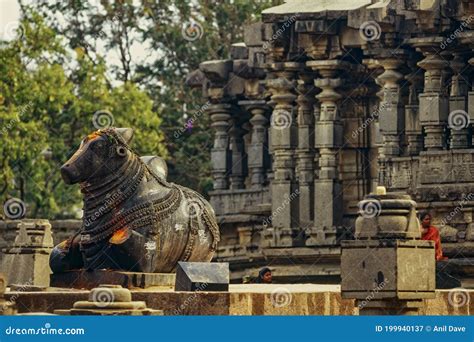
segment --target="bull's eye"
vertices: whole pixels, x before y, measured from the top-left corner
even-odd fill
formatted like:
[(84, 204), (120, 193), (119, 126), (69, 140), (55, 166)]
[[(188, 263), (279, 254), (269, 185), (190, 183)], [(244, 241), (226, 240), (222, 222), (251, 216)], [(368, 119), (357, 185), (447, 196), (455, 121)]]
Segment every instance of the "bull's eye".
[(119, 157), (124, 157), (126, 155), (127, 151), (125, 147), (123, 146), (117, 146), (116, 149), (117, 155), (121, 156)]

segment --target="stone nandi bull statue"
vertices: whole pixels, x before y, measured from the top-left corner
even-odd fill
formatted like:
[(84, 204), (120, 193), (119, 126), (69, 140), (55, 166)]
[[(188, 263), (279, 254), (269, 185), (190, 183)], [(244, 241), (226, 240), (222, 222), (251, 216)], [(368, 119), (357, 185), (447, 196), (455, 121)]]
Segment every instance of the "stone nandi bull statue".
[(62, 177), (67, 184), (79, 183), (84, 197), (83, 222), (81, 231), (55, 247), (50, 257), (50, 266), (54, 273), (77, 269), (115, 269), (139, 272), (170, 272), (174, 270), (178, 261), (210, 261), (219, 242), (220, 236), (214, 212), (210, 204), (197, 193), (187, 188), (166, 181), (166, 163), (159, 157), (139, 157), (128, 147), (134, 131), (129, 128), (111, 128), (97, 131), (84, 138), (78, 150), (61, 168)]

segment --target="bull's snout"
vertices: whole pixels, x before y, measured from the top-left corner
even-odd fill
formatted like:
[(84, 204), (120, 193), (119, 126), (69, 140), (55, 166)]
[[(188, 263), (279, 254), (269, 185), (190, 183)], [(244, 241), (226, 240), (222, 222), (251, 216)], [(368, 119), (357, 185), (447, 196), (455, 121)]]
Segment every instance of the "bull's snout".
[(61, 175), (65, 183), (69, 185), (74, 183), (77, 182), (78, 175), (74, 167), (73, 167), (69, 164), (64, 164), (60, 169)]

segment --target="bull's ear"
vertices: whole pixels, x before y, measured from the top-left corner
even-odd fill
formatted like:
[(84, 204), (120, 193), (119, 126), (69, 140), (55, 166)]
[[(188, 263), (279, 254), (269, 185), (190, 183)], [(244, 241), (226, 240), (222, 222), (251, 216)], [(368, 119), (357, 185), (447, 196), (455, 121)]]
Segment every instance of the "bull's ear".
[(127, 144), (129, 144), (133, 137), (133, 129), (131, 128), (115, 128), (116, 132), (117, 133), (122, 137)]

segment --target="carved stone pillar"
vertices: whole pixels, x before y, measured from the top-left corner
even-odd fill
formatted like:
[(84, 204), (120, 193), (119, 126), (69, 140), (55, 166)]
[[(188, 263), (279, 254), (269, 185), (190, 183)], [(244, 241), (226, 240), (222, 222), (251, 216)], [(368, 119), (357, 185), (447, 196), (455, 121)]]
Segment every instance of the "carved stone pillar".
[(409, 43), (423, 53), (425, 58), (417, 64), (426, 71), (424, 77), (424, 88), (423, 93), (419, 95), (420, 120), (426, 134), (424, 143), (425, 147), (428, 151), (441, 150), (446, 147), (445, 130), (449, 112), (449, 104), (446, 90), (444, 86), (445, 84), (443, 68), (444, 70), (450, 64), (437, 53), (437, 49), (443, 40), (441, 37), (428, 37), (422, 38), (409, 39)]
[(294, 233), (293, 231), (297, 224), (298, 220), (298, 201), (294, 198), (298, 196), (295, 180), (295, 165), (294, 152), (296, 145), (296, 128), (294, 114), (294, 102), (297, 96), (294, 93), (295, 83), (294, 79), (296, 71), (302, 68), (300, 63), (285, 62), (283, 63), (272, 63), (271, 67), (274, 73), (275, 78), (268, 80), (267, 85), (272, 94), (271, 100), (276, 104), (272, 113), (270, 129), (273, 159), (273, 164), (274, 178), (272, 182), (272, 214), (273, 246), (292, 246)]
[(238, 103), (245, 108), (251, 115), (250, 122), (252, 126), (251, 139), (251, 143), (248, 149), (248, 165), (250, 177), (250, 183), (252, 188), (261, 188), (266, 181), (266, 175), (265, 171), (268, 164), (268, 125), (269, 121), (267, 115), (269, 109), (264, 100), (245, 100)]
[(315, 207), (314, 214), (314, 228), (310, 234), (310, 238), (306, 241), (307, 245), (314, 245), (335, 244), (336, 227), (342, 224), (342, 205), (343, 201), (342, 186), (338, 170), (339, 163), (338, 158), (339, 150), (343, 142), (343, 128), (337, 103), (342, 97), (336, 90), (343, 82), (337, 76), (339, 69), (347, 69), (350, 65), (339, 60), (308, 61), (306, 65), (322, 76), (315, 80), (315, 86), (323, 90), (316, 97), (320, 103), (320, 118), (315, 124), (315, 147), (319, 149), (319, 178), (315, 180), (314, 191), (314, 203)]
[(246, 159), (244, 143), (243, 136), (247, 131), (242, 128), (242, 114), (238, 109), (232, 113), (232, 117), (230, 121), (231, 124), (229, 132), (229, 143), (231, 158), (231, 163), (230, 186), (231, 189), (244, 189), (244, 181), (246, 173)]
[(298, 133), (298, 144), (296, 152), (297, 156), (297, 164), (296, 168), (299, 186), (299, 225), (302, 227), (311, 227), (314, 216), (314, 163), (315, 153), (313, 132), (314, 134), (314, 115), (313, 104), (315, 101), (315, 97), (316, 90), (313, 84), (314, 80), (314, 75), (306, 71), (301, 71), (299, 75), (297, 90), (298, 96), (296, 101), (298, 105), (297, 115)]
[(211, 150), (212, 173), (214, 181), (214, 190), (228, 189), (229, 185), (228, 177), (230, 172), (230, 165), (231, 157), (229, 147), (229, 136), (228, 132), (230, 127), (231, 109), (231, 104), (213, 104), (208, 107), (207, 112), (210, 116), (212, 122), (211, 126), (215, 131), (213, 148)]
[(407, 139), (407, 154), (411, 156), (415, 156), (419, 154), (423, 147), (423, 142), (422, 129), (419, 117), (419, 105), (418, 96), (422, 89), (423, 81), (423, 76), (417, 66), (415, 61), (413, 60), (414, 56), (411, 56), (407, 63), (411, 70), (411, 72), (405, 76), (406, 81), (409, 82), (409, 86), (408, 103), (405, 107), (405, 127)]
[(233, 64), (232, 60), (215, 60), (201, 63), (199, 67), (200, 71), (204, 73), (208, 80), (204, 88), (204, 94), (208, 97), (211, 104), (207, 107), (206, 112), (210, 115), (211, 125), (215, 132), (213, 148), (211, 150), (212, 173), (214, 181), (214, 190), (228, 189), (229, 185), (228, 177), (231, 172), (230, 166), (231, 156), (229, 148), (229, 129), (231, 125), (230, 121), (231, 117), (232, 100), (227, 87), (229, 80), (229, 76), (233, 69)]
[(453, 71), (453, 75), (451, 81), (451, 90), (449, 100), (449, 110), (448, 123), (451, 137), (450, 142), (450, 149), (457, 149), (468, 148), (470, 143), (468, 138), (469, 136), (469, 117), (467, 111), (468, 89), (468, 82), (465, 82), (470, 78), (464, 73), (467, 64), (465, 60), (465, 52), (461, 51), (457, 51), (453, 53), (454, 57), (450, 63), (450, 66)]
[(399, 67), (404, 64), (404, 60), (400, 58), (389, 58), (385, 59), (379, 59), (379, 63), (384, 68), (384, 72), (377, 77), (383, 84), (381, 100), (379, 107), (379, 115), (380, 129), (382, 136), (383, 145), (381, 158), (389, 158), (399, 156), (401, 152), (400, 137), (405, 127), (405, 119), (403, 109), (403, 105), (401, 97), (401, 91), (399, 83), (403, 78), (403, 74), (398, 71)]

